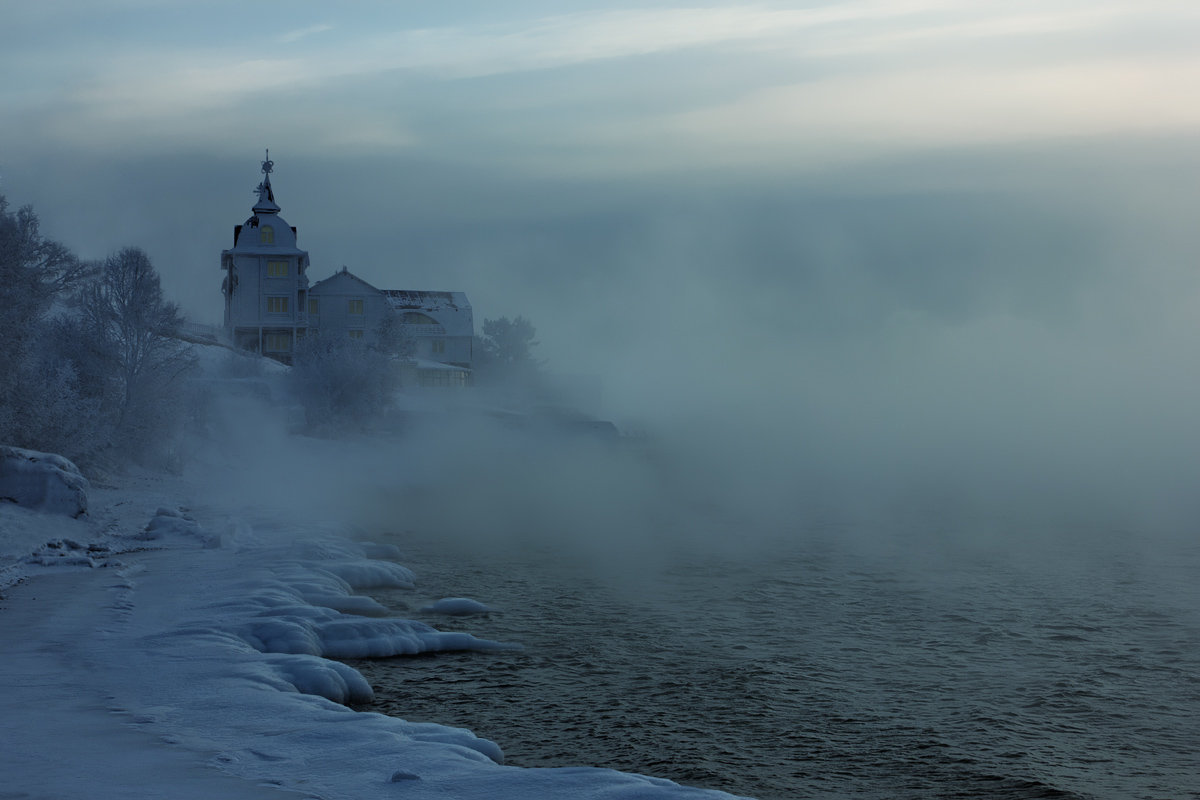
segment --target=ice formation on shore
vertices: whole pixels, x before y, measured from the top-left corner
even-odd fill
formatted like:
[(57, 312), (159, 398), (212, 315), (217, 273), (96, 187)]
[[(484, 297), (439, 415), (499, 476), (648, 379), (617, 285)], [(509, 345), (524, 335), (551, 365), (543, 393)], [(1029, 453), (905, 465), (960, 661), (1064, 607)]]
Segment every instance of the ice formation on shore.
[[(343, 704), (369, 702), (372, 690), (359, 672), (336, 658), (382, 657), (518, 646), (435, 629), (421, 622), (395, 618), (361, 590), (379, 587), (402, 590), (415, 585), (414, 573), (393, 561), (397, 550), (268, 521), (179, 507), (157, 494), (110, 489), (89, 522), (13, 508), (0, 510), (0, 547), (10, 584), (23, 581), (0, 610), (0, 634), (14, 643), (0, 665), (0, 680), (7, 685), (54, 685), (59, 697), (32, 703), (20, 692), (0, 698), (0, 767), (12, 792), (70, 795), (92, 787), (97, 781), (126, 797), (170, 796), (179, 800), (220, 797), (272, 798), (281, 789), (327, 798), (391, 798), (401, 782), (407, 798), (604, 798), (610, 800), (729, 796), (680, 786), (669, 781), (590, 767), (527, 769), (504, 766), (501, 746), (461, 729), (352, 710)], [(23, 560), (15, 555), (39, 535), (42, 541), (72, 541), (77, 548), (41, 546), (42, 557)], [(464, 598), (446, 598), (443, 609), (487, 607)], [(70, 769), (60, 769), (64, 756), (74, 761)]]

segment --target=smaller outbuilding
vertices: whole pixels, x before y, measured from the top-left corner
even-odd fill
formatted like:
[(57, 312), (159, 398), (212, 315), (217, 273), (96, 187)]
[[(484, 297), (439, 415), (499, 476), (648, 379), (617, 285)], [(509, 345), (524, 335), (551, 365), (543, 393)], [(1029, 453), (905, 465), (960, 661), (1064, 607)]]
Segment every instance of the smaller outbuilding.
[(341, 271), (312, 285), (308, 292), (309, 304), (308, 324), (310, 333), (334, 333), (376, 344), (386, 327), (407, 363), (406, 373), (412, 373), (416, 385), (432, 387), (465, 386), (469, 384), (473, 350), (473, 310), (463, 292), (412, 290), (379, 290), (344, 267)]

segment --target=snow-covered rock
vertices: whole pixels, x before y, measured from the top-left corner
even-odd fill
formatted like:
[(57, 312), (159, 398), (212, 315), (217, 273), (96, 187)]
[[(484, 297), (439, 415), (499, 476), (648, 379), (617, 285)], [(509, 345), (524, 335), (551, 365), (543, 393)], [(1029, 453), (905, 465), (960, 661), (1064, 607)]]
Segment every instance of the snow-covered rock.
[(8, 446), (0, 446), (0, 502), (7, 501), (32, 509), (63, 514), (76, 518), (86, 513), (90, 485), (73, 462), (59, 455), (46, 453)]
[(132, 538), (142, 541), (152, 541), (159, 540), (169, 535), (174, 536), (192, 537), (200, 541), (205, 547), (214, 548), (220, 546), (220, 537), (202, 529), (196, 521), (178, 509), (160, 507), (142, 531), (131, 535)]
[(422, 612), (442, 614), (449, 616), (464, 616), (486, 614), (492, 612), (491, 608), (480, 602), (469, 598), (453, 597), (441, 599), (428, 606), (421, 608)]

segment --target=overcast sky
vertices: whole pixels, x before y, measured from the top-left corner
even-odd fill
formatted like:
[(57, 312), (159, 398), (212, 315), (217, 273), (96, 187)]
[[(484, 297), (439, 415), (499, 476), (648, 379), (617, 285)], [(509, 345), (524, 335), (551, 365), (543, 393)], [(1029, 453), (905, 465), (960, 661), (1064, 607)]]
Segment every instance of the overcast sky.
[(311, 255), (315, 280), (344, 265), (378, 287), (464, 290), (473, 301), (477, 319), (525, 314), (539, 327), (543, 353), (556, 369), (602, 374), (611, 399), (678, 414), (680, 395), (645, 387), (684, 386), (706, 412), (775, 420), (793, 413), (856, 437), (873, 457), (906, 426), (931, 424), (930, 449), (975, 436), (979, 447), (1008, 448), (1015, 431), (1090, 440), (1134, 417), (1155, 420), (1154, 441), (1172, 442), (1197, 398), (1193, 340), (1199, 307), (1195, 223), (1200, 207), (1200, 5), (1190, 0), (862, 0), (781, 3), (445, 2), (48, 2), (5, 4), (0, 32), (0, 189), (14, 205), (33, 203), (47, 234), (94, 258), (131, 244), (147, 248), (172, 295), (195, 320), (217, 322), (221, 312), (219, 254), (249, 213), (264, 148), (270, 147), (277, 200)]

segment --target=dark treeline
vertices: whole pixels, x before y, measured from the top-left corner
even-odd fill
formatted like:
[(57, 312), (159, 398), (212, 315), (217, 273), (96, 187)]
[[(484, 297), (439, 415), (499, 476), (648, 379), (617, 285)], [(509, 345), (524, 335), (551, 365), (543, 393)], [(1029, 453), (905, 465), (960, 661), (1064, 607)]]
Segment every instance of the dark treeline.
[(482, 335), (476, 338), (473, 350), (475, 383), (496, 398), (518, 406), (532, 405), (547, 400), (547, 389), (542, 370), (543, 364), (533, 353), (539, 343), (536, 339), (536, 329), (527, 318), (519, 315), (513, 318), (485, 319), (482, 326)]
[(185, 345), (176, 337), (182, 320), (178, 307), (164, 299), (158, 274), (144, 251), (129, 246), (99, 262), (83, 261), (65, 246), (42, 235), (35, 211), (27, 206), (11, 212), (7, 199), (0, 195), (0, 306), (6, 310), (0, 317), (0, 443), (63, 454), (88, 470), (106, 469), (128, 461), (159, 461), (170, 457), (181, 403), (181, 378), (193, 364)]

